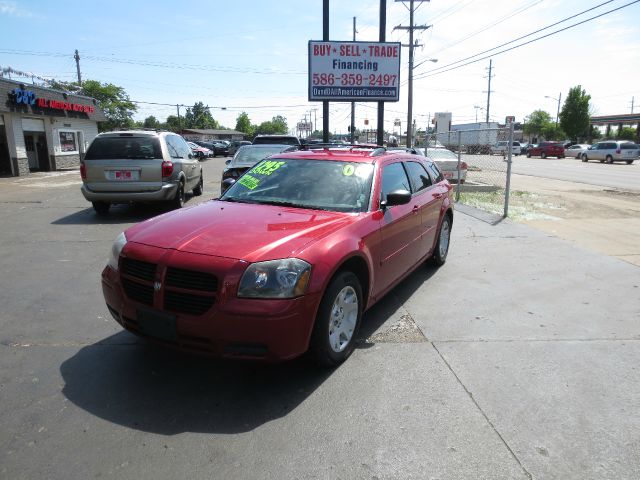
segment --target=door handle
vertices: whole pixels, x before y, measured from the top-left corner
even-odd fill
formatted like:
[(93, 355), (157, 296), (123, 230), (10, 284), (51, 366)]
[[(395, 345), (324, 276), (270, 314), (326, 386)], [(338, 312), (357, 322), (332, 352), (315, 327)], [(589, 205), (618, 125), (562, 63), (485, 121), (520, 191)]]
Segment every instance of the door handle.
[(439, 199), (444, 195), (441, 193), (434, 193), (433, 196), (434, 198)]
[(420, 209), (419, 205), (414, 205), (412, 210), (414, 213), (419, 211), (419, 207)]

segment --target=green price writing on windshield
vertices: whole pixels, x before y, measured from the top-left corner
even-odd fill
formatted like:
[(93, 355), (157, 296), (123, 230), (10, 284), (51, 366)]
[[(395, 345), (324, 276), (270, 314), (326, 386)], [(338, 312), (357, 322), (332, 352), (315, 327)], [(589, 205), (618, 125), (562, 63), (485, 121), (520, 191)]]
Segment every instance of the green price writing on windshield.
[(260, 180), (256, 178), (249, 175), (244, 175), (239, 181), (240, 184), (251, 190), (255, 189), (258, 185)]
[(269, 176), (283, 165), (286, 163), (282, 161), (266, 161), (258, 165), (250, 172), (268, 176)]
[(352, 165), (345, 165), (343, 168), (343, 175), (346, 176), (351, 176), (353, 175), (355, 171), (355, 167)]

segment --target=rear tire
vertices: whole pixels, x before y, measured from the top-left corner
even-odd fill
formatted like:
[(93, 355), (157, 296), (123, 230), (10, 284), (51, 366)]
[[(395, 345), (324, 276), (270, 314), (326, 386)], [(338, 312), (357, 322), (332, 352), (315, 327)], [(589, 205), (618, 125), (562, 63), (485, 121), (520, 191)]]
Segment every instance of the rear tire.
[(529, 152), (527, 152), (526, 156), (528, 157), (526, 158), (531, 158), (531, 153)]
[(184, 185), (182, 181), (178, 184), (178, 188), (176, 192), (176, 194), (173, 200), (171, 200), (171, 204), (172, 208), (177, 209), (179, 209), (183, 207), (185, 202), (185, 196)]
[(438, 238), (432, 255), (429, 262), (436, 266), (441, 266), (446, 262), (450, 241), (451, 229), (452, 225), (450, 216), (446, 214), (443, 218), (442, 223), (438, 232)]
[(110, 206), (110, 202), (100, 201), (94, 201), (93, 200), (92, 205), (96, 213), (100, 215), (105, 215), (109, 212)]
[(194, 196), (198, 196), (202, 195), (203, 191), (203, 177), (202, 173), (201, 173), (198, 185), (193, 189), (193, 194)]
[(543, 150), (540, 155), (542, 159), (545, 159), (546, 158), (546, 154)]
[(626, 160), (626, 163), (630, 165), (631, 164), (633, 164), (634, 160)]
[(354, 350), (356, 335), (360, 326), (363, 309), (362, 288), (356, 275), (349, 271), (344, 271), (337, 274), (330, 282), (321, 301), (316, 318), (310, 342), (309, 355), (320, 366), (332, 368), (336, 367), (346, 360)]

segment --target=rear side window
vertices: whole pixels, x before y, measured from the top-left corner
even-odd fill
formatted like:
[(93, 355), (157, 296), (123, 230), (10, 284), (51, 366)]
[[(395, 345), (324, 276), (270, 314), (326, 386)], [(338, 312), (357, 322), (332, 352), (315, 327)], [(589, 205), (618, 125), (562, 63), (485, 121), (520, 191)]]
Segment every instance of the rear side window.
[(96, 137), (85, 154), (85, 160), (125, 159), (162, 159), (162, 154), (159, 139), (151, 136), (145, 137), (124, 136), (120, 137)]
[(428, 166), (429, 169), (432, 174), (435, 183), (440, 182), (444, 180), (444, 176), (443, 175), (438, 168), (435, 163), (429, 163)]
[(407, 162), (406, 165), (407, 169), (414, 192), (418, 192), (427, 188), (432, 184), (430, 177), (426, 170), (422, 164), (417, 162)]

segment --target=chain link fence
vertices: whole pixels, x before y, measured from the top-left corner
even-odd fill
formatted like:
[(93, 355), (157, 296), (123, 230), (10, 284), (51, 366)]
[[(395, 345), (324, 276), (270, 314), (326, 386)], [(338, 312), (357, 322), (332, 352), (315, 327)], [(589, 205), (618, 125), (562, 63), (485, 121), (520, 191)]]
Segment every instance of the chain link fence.
[[(516, 154), (512, 148), (513, 134), (508, 125), (504, 128), (458, 130), (428, 135), (425, 140), (425, 154), (440, 163), (447, 154), (437, 150), (446, 149), (453, 153), (450, 159), (459, 159), (458, 164), (460, 168), (458, 178), (462, 177), (465, 181), (455, 184), (455, 201), (478, 208), (491, 213), (507, 216), (508, 210), (510, 171), (512, 157)], [(519, 147), (515, 147), (516, 151), (519, 155)], [(466, 179), (464, 174), (466, 165)]]

